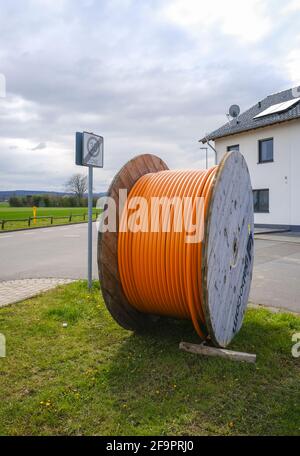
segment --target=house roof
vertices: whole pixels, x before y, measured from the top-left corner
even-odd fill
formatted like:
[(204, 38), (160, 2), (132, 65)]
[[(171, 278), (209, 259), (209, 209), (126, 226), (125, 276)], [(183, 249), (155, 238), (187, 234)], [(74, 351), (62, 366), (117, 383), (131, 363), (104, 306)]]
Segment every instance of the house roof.
[(300, 118), (300, 104), (299, 102), (286, 111), (272, 114), (255, 119), (254, 117), (269, 107), (273, 105), (294, 99), (293, 88), (285, 91), (268, 96), (260, 102), (256, 104), (246, 111), (239, 115), (238, 120), (233, 119), (230, 123), (228, 122), (198, 141), (204, 143), (208, 140), (213, 140), (227, 136), (232, 135), (251, 130), (268, 126), (274, 124)]

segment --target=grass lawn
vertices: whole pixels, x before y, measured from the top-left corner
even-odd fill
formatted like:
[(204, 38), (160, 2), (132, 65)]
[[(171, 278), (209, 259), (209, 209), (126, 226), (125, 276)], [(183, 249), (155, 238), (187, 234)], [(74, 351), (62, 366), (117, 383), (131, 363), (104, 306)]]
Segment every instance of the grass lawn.
[[(28, 217), (33, 216), (33, 211), (31, 207), (9, 207), (4, 205), (0, 205), (0, 223), (3, 220), (13, 220), (5, 223), (4, 230), (21, 229), (28, 228), (28, 221), (13, 221), (17, 219), (28, 219)], [(87, 214), (87, 207), (81, 207), (61, 208), (55, 207), (49, 208), (41, 207), (37, 209), (37, 216), (54, 216), (53, 225), (70, 223), (68, 218), (56, 219), (54, 218), (57, 217), (70, 216), (71, 213), (73, 215), (72, 222), (83, 222), (83, 214)], [(30, 228), (34, 228), (40, 226), (47, 226), (51, 225), (51, 219), (37, 219), (35, 225), (32, 220)], [(94, 207), (93, 212), (95, 213), (94, 218), (96, 218), (96, 210)], [(2, 230), (0, 224), (0, 232)]]
[[(205, 358), (179, 351), (177, 346), (181, 340), (199, 342), (190, 322), (164, 320), (158, 323), (151, 334), (137, 335), (122, 329), (114, 322), (106, 310), (96, 283), (92, 292), (88, 293), (85, 282), (76, 282), (15, 305), (0, 309), (0, 330), (7, 338), (7, 358), (0, 358), (0, 435), (39, 434), (153, 435), (252, 434), (300, 434), (300, 358), (295, 359), (291, 357), (292, 334), (300, 331), (300, 318), (289, 314), (273, 314), (264, 310), (248, 309), (242, 330), (231, 345), (232, 349), (257, 353), (258, 360), (256, 365), (211, 358)], [(65, 329), (62, 325), (63, 321), (69, 324)]]

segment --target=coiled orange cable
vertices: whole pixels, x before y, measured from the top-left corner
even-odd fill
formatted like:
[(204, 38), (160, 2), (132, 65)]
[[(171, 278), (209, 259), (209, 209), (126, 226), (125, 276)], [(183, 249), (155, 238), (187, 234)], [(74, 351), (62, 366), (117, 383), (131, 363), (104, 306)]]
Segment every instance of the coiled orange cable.
[[(202, 339), (208, 337), (202, 303), (201, 272), (202, 259), (201, 254), (201, 242), (195, 243), (186, 243), (187, 234), (184, 226), (182, 232), (175, 232), (174, 227), (177, 221), (175, 210), (170, 218), (171, 228), (168, 232), (164, 232), (162, 228), (164, 221), (160, 213), (159, 219), (151, 220), (152, 213), (150, 209), (152, 197), (184, 198), (189, 197), (193, 203), (191, 207), (193, 220), (195, 217), (195, 198), (204, 197), (204, 221), (206, 217), (217, 167), (206, 170), (163, 171), (156, 173), (150, 173), (143, 176), (135, 183), (128, 196), (128, 201), (136, 197), (143, 197), (148, 203), (147, 207), (142, 205), (138, 207), (141, 220), (148, 221), (148, 227), (158, 222), (159, 232), (151, 232), (150, 228), (147, 232), (119, 231), (118, 244), (118, 262), (121, 281), (124, 293), (130, 304), (141, 312), (178, 318), (191, 319), (196, 331)], [(120, 221), (120, 227), (125, 227), (133, 211), (129, 209), (121, 214)]]

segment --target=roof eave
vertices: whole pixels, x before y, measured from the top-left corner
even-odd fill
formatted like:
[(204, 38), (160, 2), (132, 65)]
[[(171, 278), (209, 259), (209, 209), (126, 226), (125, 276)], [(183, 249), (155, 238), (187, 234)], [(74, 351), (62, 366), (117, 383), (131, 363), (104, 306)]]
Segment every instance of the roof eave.
[(247, 129), (234, 132), (230, 132), (226, 134), (220, 135), (222, 136), (207, 137), (201, 138), (203, 139), (198, 140), (198, 142), (202, 142), (203, 144), (211, 140), (214, 141), (217, 139), (220, 139), (225, 137), (232, 136), (250, 131), (268, 127), (273, 125), (280, 124), (285, 122), (289, 122), (295, 120), (299, 120), (300, 118), (300, 117), (294, 117), (294, 118), (279, 120), (265, 125), (261, 125), (256, 127), (247, 128)]

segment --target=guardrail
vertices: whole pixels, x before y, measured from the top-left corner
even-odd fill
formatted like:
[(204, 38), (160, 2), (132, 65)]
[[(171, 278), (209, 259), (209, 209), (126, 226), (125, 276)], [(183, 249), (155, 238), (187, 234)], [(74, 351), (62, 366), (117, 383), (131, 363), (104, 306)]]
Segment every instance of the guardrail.
[[(44, 219), (49, 219), (50, 221), (50, 225), (53, 225), (53, 221), (57, 219), (67, 219), (70, 224), (74, 218), (78, 217), (82, 217), (83, 221), (87, 220), (88, 213), (78, 214), (72, 214), (72, 213), (68, 215), (46, 216), (35, 216), (37, 217), (29, 216), (28, 218), (12, 219), (4, 219), (0, 220), (1, 230), (4, 230), (6, 222), (7, 223), (22, 222), (26, 222), (29, 228), (31, 226), (31, 222), (35, 220)], [(93, 212), (93, 217), (96, 216), (96, 217), (101, 213), (99, 212)]]

